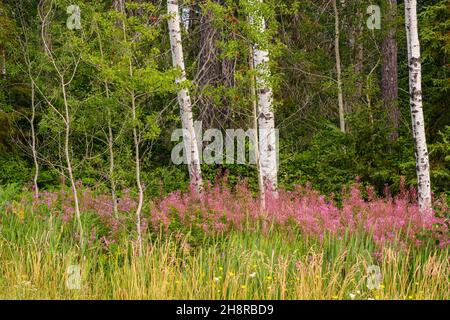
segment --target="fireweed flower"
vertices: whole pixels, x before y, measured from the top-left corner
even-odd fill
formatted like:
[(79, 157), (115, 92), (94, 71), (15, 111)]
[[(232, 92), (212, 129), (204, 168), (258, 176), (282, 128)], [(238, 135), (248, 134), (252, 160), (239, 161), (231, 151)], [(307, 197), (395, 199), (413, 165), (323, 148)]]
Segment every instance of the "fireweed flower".
[[(397, 196), (377, 197), (371, 187), (362, 192), (363, 187), (356, 184), (342, 191), (342, 204), (338, 205), (316, 191), (309, 185), (296, 187), (293, 191), (279, 190), (277, 198), (267, 194), (265, 215), (264, 219), (269, 220), (276, 227), (293, 230), (307, 236), (323, 241), (325, 233), (340, 238), (363, 231), (371, 235), (377, 249), (375, 259), (381, 262), (383, 248), (395, 241), (400, 247), (405, 249), (409, 246), (422, 246), (429, 242), (418, 239), (425, 234), (443, 249), (450, 244), (450, 233), (448, 229), (448, 219), (444, 213), (436, 217), (432, 211), (426, 214), (421, 214), (416, 200), (417, 192), (413, 189), (407, 190), (404, 186)], [(153, 203), (141, 223), (142, 232), (148, 229), (170, 233), (171, 221), (179, 221), (181, 227), (200, 231), (207, 235), (247, 229), (255, 231), (260, 230), (261, 214), (259, 199), (254, 197), (245, 183), (239, 182), (234, 192), (220, 184), (206, 186), (200, 197), (193, 192), (175, 192)], [(118, 212), (122, 213), (118, 218), (114, 217), (114, 210), (110, 194), (97, 195), (88, 188), (80, 186), (80, 209), (82, 213), (91, 212), (97, 214), (101, 223), (108, 231), (107, 242), (111, 243), (126, 227), (129, 217), (125, 214), (134, 212), (138, 203), (129, 190), (123, 190), (117, 201)], [(38, 198), (33, 198), (33, 205), (39, 210), (47, 208), (53, 214), (60, 217), (63, 223), (69, 223), (74, 219), (73, 195), (63, 189), (55, 192), (45, 191), (41, 192)], [(446, 213), (450, 212), (444, 201), (436, 201), (436, 211)], [(367, 193), (367, 200), (362, 196)], [(258, 266), (253, 264), (254, 271)], [(223, 272), (223, 266), (218, 269)], [(95, 242), (91, 238), (92, 246)], [(296, 267), (301, 267), (299, 262)]]

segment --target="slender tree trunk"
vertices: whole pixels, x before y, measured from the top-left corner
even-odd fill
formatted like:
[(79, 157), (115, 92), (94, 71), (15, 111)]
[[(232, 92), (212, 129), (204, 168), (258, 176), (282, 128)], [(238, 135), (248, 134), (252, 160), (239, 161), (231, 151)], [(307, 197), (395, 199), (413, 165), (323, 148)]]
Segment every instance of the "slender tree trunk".
[[(142, 256), (143, 251), (142, 248), (142, 239), (141, 220), (141, 216), (143, 205), (144, 197), (144, 193), (141, 180), (140, 157), (140, 141), (138, 129), (137, 124), (137, 112), (136, 97), (135, 92), (133, 87), (129, 91), (131, 102), (131, 106), (133, 127), (132, 131), (133, 133), (133, 137), (135, 153), (135, 172), (136, 182), (138, 189), (138, 206), (136, 210), (136, 227), (138, 235), (138, 244), (139, 256)], [(129, 72), (130, 80), (131, 82), (134, 76), (132, 59), (130, 54), (128, 60), (129, 68)], [(122, 21), (122, 28), (124, 40), (127, 41), (126, 21)], [(122, 14), (126, 14), (122, 1), (120, 6)]]
[[(273, 92), (270, 84), (269, 53), (268, 49), (264, 47), (261, 43), (253, 43), (253, 58), (254, 68), (256, 72), (256, 87), (258, 106), (259, 145), (259, 152), (260, 172), (263, 182), (265, 188), (276, 194), (277, 186), (277, 141), (274, 116), (273, 107)], [(257, 31), (262, 34), (266, 32), (266, 27), (265, 20), (260, 11), (255, 6), (262, 4), (262, 0), (253, 0), (249, 12), (250, 22)]]
[(137, 119), (135, 95), (133, 91), (131, 94), (132, 111), (133, 127), (133, 136), (135, 148), (135, 167), (136, 181), (138, 188), (138, 206), (136, 212), (136, 217), (137, 219), (136, 224), (138, 235), (139, 254), (142, 256), (142, 241), (141, 218), (141, 214), (143, 205), (144, 195), (140, 174), (140, 154), (138, 130), (135, 124)]
[(339, 18), (339, 14), (336, 2), (336, 0), (332, 0), (333, 7), (335, 16), (335, 54), (336, 64), (337, 80), (338, 94), (339, 116), (340, 128), (343, 133), (346, 133), (345, 117), (344, 102), (343, 98), (342, 77), (341, 65), (340, 50), (340, 33)]
[(388, 120), (392, 131), (391, 134), (391, 138), (395, 141), (398, 137), (399, 118), (398, 97), (398, 87), (397, 64), (397, 53), (396, 30), (395, 20), (397, 5), (397, 0), (389, 0), (388, 20), (389, 28), (381, 47), (382, 58), (381, 75), (381, 92), (383, 103), (388, 115)]
[[(108, 133), (107, 137), (109, 156), (109, 178), (111, 187), (111, 191), (113, 212), (115, 218), (118, 218), (117, 195), (116, 194), (116, 186), (114, 174), (115, 169), (114, 160), (114, 136), (112, 128), (111, 111), (108, 106)], [(101, 57), (104, 62), (104, 56), (102, 43), (100, 34), (98, 34), (99, 44)], [(104, 81), (106, 96), (109, 100), (110, 96), (109, 87), (108, 81)]]
[(407, 39), (409, 74), (410, 101), (413, 135), (415, 146), (416, 168), (418, 183), (418, 200), (421, 211), (424, 212), (431, 208), (431, 188), (429, 160), (426, 139), (422, 100), (421, 69), (421, 58), (417, 16), (417, 0), (405, 0), (405, 18)]
[(118, 218), (118, 209), (117, 202), (116, 187), (114, 173), (115, 169), (114, 158), (114, 136), (112, 130), (111, 120), (109, 115), (108, 124), (108, 140), (109, 162), (109, 176), (111, 188), (112, 203), (113, 207), (113, 211), (115, 218)]
[(84, 239), (83, 228), (81, 219), (81, 215), (79, 205), (79, 201), (76, 183), (73, 173), (72, 162), (70, 154), (70, 137), (71, 123), (71, 119), (69, 111), (69, 107), (67, 98), (66, 85), (63, 77), (61, 77), (61, 85), (63, 96), (64, 105), (65, 111), (65, 125), (64, 150), (66, 161), (68, 174), (71, 185), (74, 201), (76, 218), (78, 223), (80, 234), (80, 242), (82, 249), (84, 246)]
[(355, 72), (357, 76), (356, 87), (356, 99), (359, 100), (362, 98), (363, 85), (363, 81), (362, 77), (363, 75), (364, 61), (364, 52), (363, 29), (363, 14), (362, 10), (358, 7), (357, 16), (358, 17), (357, 26), (355, 34), (356, 52), (356, 57)]
[[(199, 151), (194, 125), (191, 100), (188, 89), (179, 87), (178, 96), (178, 100), (180, 107), (181, 119), (184, 133), (183, 137), (189, 172), (191, 185), (198, 191), (200, 191), (202, 187), (202, 180)], [(168, 0), (167, 4), (168, 8), (168, 13), (170, 17), (168, 21), (169, 34), (172, 54), (173, 66), (179, 69), (182, 74), (176, 79), (176, 83), (182, 85), (182, 83), (186, 81), (186, 75), (182, 45), (179, 8), (177, 0)]]
[(35, 128), (36, 103), (35, 102), (35, 87), (34, 82), (31, 78), (31, 101), (32, 113), (30, 121), (32, 140), (31, 146), (32, 148), (32, 153), (35, 170), (33, 180), (33, 187), (36, 200), (39, 196), (38, 180), (39, 174), (39, 165), (37, 157), (36, 139)]
[[(67, 95), (67, 86), (63, 72), (59, 68), (54, 58), (51, 45), (49, 34), (47, 31), (48, 23), (47, 19), (52, 9), (53, 2), (50, 2), (48, 13), (44, 14), (46, 0), (41, 0), (38, 5), (38, 13), (41, 20), (41, 38), (44, 49), (48, 56), (55, 70), (59, 77), (63, 100), (64, 110), (64, 114), (60, 114), (65, 125), (64, 140), (64, 155), (67, 167), (67, 171), (69, 178), (74, 199), (75, 213), (79, 228), (80, 244), (81, 248), (84, 248), (84, 236), (79, 205), (79, 201), (76, 183), (73, 172), (72, 162), (70, 152), (70, 141), (71, 121), (70, 110)], [(73, 72), (74, 74), (78, 65), (76, 62)]]

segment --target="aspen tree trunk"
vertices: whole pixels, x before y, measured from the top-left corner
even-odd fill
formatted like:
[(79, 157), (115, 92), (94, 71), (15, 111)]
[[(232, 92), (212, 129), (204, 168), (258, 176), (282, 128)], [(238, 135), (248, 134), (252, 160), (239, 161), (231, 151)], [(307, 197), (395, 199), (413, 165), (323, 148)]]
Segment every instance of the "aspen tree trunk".
[[(140, 135), (138, 131), (137, 122), (137, 111), (136, 94), (134, 88), (130, 88), (126, 91), (128, 91), (130, 98), (132, 115), (133, 129), (132, 127), (135, 156), (135, 174), (136, 182), (138, 190), (138, 205), (136, 211), (136, 228), (138, 236), (137, 240), (138, 244), (139, 256), (142, 256), (143, 251), (142, 244), (141, 216), (143, 206), (144, 196), (144, 191), (142, 186), (141, 177), (140, 149)], [(131, 82), (134, 76), (134, 71), (131, 53), (129, 53), (128, 58), (129, 76)], [(127, 42), (127, 36), (126, 21), (122, 21), (121, 25), (122, 27), (124, 41)], [(126, 15), (125, 9), (122, 0), (120, 3), (120, 9), (122, 14)]]
[[(180, 88), (178, 92), (178, 101), (180, 106), (180, 110), (183, 129), (183, 138), (190, 177), (190, 184), (199, 192), (202, 188), (202, 178), (200, 162), (200, 158), (197, 139), (194, 127), (192, 107), (189, 91), (185, 88)], [(171, 48), (173, 64), (174, 67), (180, 69), (181, 74), (176, 80), (176, 84), (181, 84), (186, 81), (186, 75), (181, 37), (180, 16), (179, 11), (178, 0), (168, 0), (167, 4), (169, 17), (168, 24)]]
[(431, 208), (431, 188), (428, 151), (426, 142), (425, 127), (422, 102), (421, 69), (421, 58), (419, 37), (418, 32), (417, 9), (417, 0), (405, 0), (405, 19), (407, 39), (409, 74), (410, 100), (410, 104), (412, 121), (413, 137), (415, 145), (416, 168), (418, 183), (418, 200), (420, 209), (423, 213)]
[(36, 142), (35, 123), (36, 108), (35, 97), (36, 96), (35, 91), (35, 85), (33, 80), (31, 78), (31, 100), (32, 114), (30, 120), (31, 131), (32, 139), (31, 143), (32, 153), (35, 169), (33, 180), (33, 185), (35, 198), (37, 199), (39, 196), (39, 190), (37, 180), (38, 182), (39, 172), (39, 164), (37, 158)]
[[(274, 117), (273, 108), (273, 92), (269, 80), (270, 75), (269, 64), (270, 60), (268, 51), (261, 43), (253, 43), (253, 61), (256, 72), (256, 89), (258, 105), (259, 146), (259, 152), (260, 174), (264, 183), (264, 188), (276, 193), (277, 185), (277, 142)], [(253, 6), (262, 4), (262, 0), (251, 0), (252, 5), (249, 12), (250, 22), (260, 34), (265, 33), (266, 27), (265, 20), (259, 10), (252, 10)]]
[(74, 197), (75, 211), (80, 233), (80, 242), (82, 249), (84, 246), (84, 239), (83, 228), (81, 219), (81, 215), (79, 207), (79, 203), (78, 192), (75, 179), (73, 173), (72, 162), (70, 154), (70, 142), (71, 120), (68, 102), (64, 77), (61, 77), (61, 84), (63, 96), (64, 105), (65, 109), (65, 125), (66, 123), (64, 142), (64, 151), (67, 165), (67, 169), (71, 185), (72, 191)]
[[(111, 112), (110, 108), (108, 106), (108, 130), (107, 139), (109, 155), (109, 178), (111, 187), (111, 191), (113, 212), (116, 219), (118, 218), (118, 210), (116, 190), (116, 184), (114, 174), (115, 170), (114, 157), (114, 137), (112, 129)], [(100, 34), (98, 34), (99, 45), (101, 57), (104, 62), (104, 56), (102, 43)], [(108, 81), (105, 80), (104, 83), (106, 96), (109, 100), (110, 96), (110, 93)]]
[[(256, 100), (257, 96), (256, 91), (256, 79), (252, 74), (251, 81), (251, 91), (253, 111), (253, 127), (255, 136), (254, 139), (255, 143), (254, 150), (255, 154), (257, 170), (258, 174), (258, 183), (260, 194), (260, 204), (262, 209), (265, 209), (265, 190), (264, 181), (263, 177), (261, 173), (260, 154), (259, 150), (258, 119), (258, 105)], [(253, 71), (254, 69), (253, 52), (252, 48), (250, 48), (250, 70)]]
[[(59, 78), (63, 100), (64, 110), (60, 115), (62, 118), (65, 126), (64, 135), (64, 154), (67, 167), (67, 171), (71, 186), (74, 202), (75, 212), (80, 234), (80, 244), (81, 248), (84, 248), (84, 235), (79, 204), (78, 192), (73, 171), (70, 146), (71, 120), (70, 109), (67, 93), (67, 87), (71, 82), (66, 83), (64, 72), (58, 66), (56, 62), (52, 51), (51, 42), (48, 42), (49, 36), (46, 30), (47, 24), (47, 19), (52, 10), (52, 3), (51, 1), (49, 10), (45, 15), (43, 10), (45, 1), (41, 2), (39, 5), (38, 10), (41, 21), (41, 38), (45, 51), (49, 58)], [(74, 75), (78, 67), (78, 63), (75, 63), (73, 73)]]
[[(138, 206), (136, 210), (136, 226), (138, 234), (139, 255), (142, 256), (142, 242), (141, 219), (141, 215), (143, 204), (144, 197), (144, 193), (141, 180), (140, 171), (140, 154), (138, 130), (135, 123), (137, 119), (136, 107), (136, 103), (134, 91), (132, 91), (131, 94), (132, 111), (133, 127), (133, 135), (135, 150), (135, 167), (136, 181), (138, 188)], [(130, 63), (130, 73), (132, 68)]]
[(109, 114), (108, 125), (108, 141), (109, 159), (109, 176), (111, 188), (112, 203), (113, 207), (113, 211), (115, 218), (118, 218), (118, 208), (116, 191), (116, 187), (114, 174), (115, 170), (114, 159), (114, 138), (112, 130), (111, 117), (110, 112), (108, 109)]
[(342, 77), (341, 65), (340, 50), (340, 33), (339, 18), (339, 14), (336, 2), (336, 0), (332, 0), (333, 7), (335, 16), (335, 52), (336, 66), (337, 78), (338, 94), (339, 116), (340, 128), (343, 133), (347, 132), (346, 131), (345, 122), (344, 99), (343, 101)]

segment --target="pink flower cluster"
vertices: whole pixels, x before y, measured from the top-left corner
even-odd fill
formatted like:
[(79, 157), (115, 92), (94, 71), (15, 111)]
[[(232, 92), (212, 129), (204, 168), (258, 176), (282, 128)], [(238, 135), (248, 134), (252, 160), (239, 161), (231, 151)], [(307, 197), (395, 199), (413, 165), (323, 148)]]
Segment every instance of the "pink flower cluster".
[(293, 191), (280, 190), (266, 197), (264, 210), (260, 204), (260, 200), (253, 196), (244, 183), (237, 185), (235, 192), (231, 192), (228, 188), (219, 185), (207, 188), (200, 195), (194, 192), (184, 193), (176, 192), (161, 200), (151, 211), (151, 222), (155, 230), (162, 228), (168, 231), (174, 221), (189, 228), (200, 228), (207, 233), (222, 232), (234, 229), (255, 229), (259, 226), (268, 227), (278, 227), (297, 231), (304, 235), (322, 238), (327, 234), (341, 237), (347, 234), (363, 232), (371, 235), (377, 244), (382, 244), (396, 240), (403, 244), (410, 243), (420, 246), (423, 236), (432, 237), (443, 247), (450, 243), (448, 221), (441, 213), (448, 215), (448, 209), (442, 201), (439, 208), (442, 218), (430, 210), (424, 214), (420, 213), (417, 203), (415, 202), (416, 194), (414, 190), (402, 190), (395, 198), (389, 197), (377, 198), (372, 188), (364, 189), (364, 198), (361, 186), (356, 184), (347, 190), (343, 190), (343, 199), (341, 205), (337, 205), (335, 201), (328, 199), (310, 187), (298, 187)]
[[(95, 212), (105, 226), (109, 227), (111, 237), (120, 229), (126, 219), (126, 216), (120, 216), (117, 220), (114, 214), (114, 207), (111, 195), (104, 194), (95, 195), (90, 189), (86, 188), (78, 193), (80, 209), (81, 212)], [(56, 192), (44, 191), (40, 193), (38, 197), (33, 196), (33, 206), (35, 209), (41, 206), (45, 206), (55, 215), (59, 216), (63, 222), (70, 222), (74, 217), (75, 212), (74, 207), (74, 200), (72, 192), (62, 189)], [(136, 209), (137, 203), (130, 194), (130, 190), (127, 189), (122, 192), (122, 196), (117, 199), (117, 208), (118, 212), (132, 212)], [(90, 238), (95, 238), (92, 234)]]
[[(406, 190), (403, 186), (400, 193), (393, 198), (388, 191), (384, 197), (377, 197), (372, 188), (362, 188), (358, 183), (342, 191), (340, 202), (322, 195), (308, 186), (300, 186), (292, 191), (280, 190), (275, 194), (270, 192), (265, 199), (265, 208), (262, 208), (260, 199), (254, 196), (245, 183), (237, 183), (233, 191), (224, 184), (208, 185), (200, 195), (193, 190), (183, 193), (178, 191), (145, 206), (141, 223), (141, 230), (147, 230), (147, 225), (158, 232), (162, 229), (166, 232), (175, 231), (180, 228), (199, 230), (207, 234), (223, 233), (235, 230), (258, 231), (267, 232), (268, 228), (277, 228), (323, 239), (326, 234), (342, 238), (346, 234), (355, 234), (362, 233), (371, 235), (376, 244), (381, 245), (395, 241), (401, 244), (421, 245), (422, 241), (431, 239), (443, 247), (450, 245), (449, 222), (449, 207), (444, 199), (434, 200), (435, 210), (421, 214), (415, 200), (417, 196), (415, 189)], [(117, 201), (119, 219), (115, 218), (111, 196), (103, 194), (95, 195), (90, 189), (83, 189), (79, 194), (81, 212), (94, 212), (99, 215), (100, 219), (110, 230), (109, 237), (104, 242), (112, 241), (113, 235), (129, 220), (133, 220), (137, 202), (131, 195), (129, 190), (124, 190)], [(34, 206), (44, 205), (65, 222), (70, 221), (74, 216), (72, 192), (62, 190), (58, 192), (43, 191), (34, 202)]]

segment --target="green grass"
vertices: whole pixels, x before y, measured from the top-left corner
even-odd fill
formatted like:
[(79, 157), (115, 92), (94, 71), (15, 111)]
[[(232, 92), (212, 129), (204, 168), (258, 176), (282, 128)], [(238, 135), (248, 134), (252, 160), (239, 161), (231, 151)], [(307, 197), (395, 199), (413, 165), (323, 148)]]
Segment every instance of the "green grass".
[[(133, 232), (121, 234), (120, 238), (106, 249), (99, 240), (95, 240), (84, 250), (80, 250), (74, 235), (76, 230), (74, 225), (62, 223), (58, 218), (34, 215), (30, 212), (13, 214), (3, 210), (0, 214), (0, 299), (348, 299), (354, 294), (356, 299), (449, 299), (449, 251), (430, 246), (419, 248), (402, 249), (386, 246), (379, 254), (378, 260), (373, 259), (378, 250), (368, 235), (361, 234), (340, 239), (328, 237), (321, 241), (275, 230), (266, 235), (256, 232), (236, 232), (220, 237), (212, 237), (195, 241), (187, 234), (160, 235), (147, 233), (142, 257), (138, 256)], [(384, 280), (378, 289), (369, 290), (367, 286), (367, 268), (371, 265), (379, 265)], [(81, 289), (69, 290), (66, 285), (67, 269), (70, 265), (78, 265), (81, 269)], [(89, 229), (95, 226), (95, 220), (85, 215), (84, 222), (89, 235)]]

